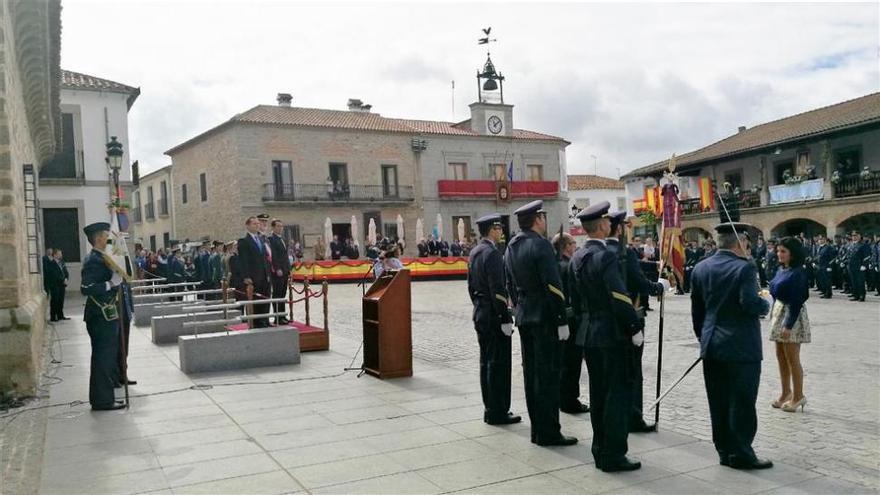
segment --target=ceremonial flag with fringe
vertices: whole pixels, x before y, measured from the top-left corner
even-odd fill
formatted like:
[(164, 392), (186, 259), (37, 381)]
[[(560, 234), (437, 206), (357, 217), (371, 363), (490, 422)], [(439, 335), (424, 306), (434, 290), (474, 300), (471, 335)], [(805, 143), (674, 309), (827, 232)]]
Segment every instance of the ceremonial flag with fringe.
[(663, 220), (661, 234), (661, 277), (663, 267), (669, 266), (680, 284), (684, 281), (684, 271), (685, 255), (681, 224), (681, 208), (678, 202), (678, 187), (674, 184), (670, 183), (662, 187), (663, 202), (666, 206), (662, 212)]

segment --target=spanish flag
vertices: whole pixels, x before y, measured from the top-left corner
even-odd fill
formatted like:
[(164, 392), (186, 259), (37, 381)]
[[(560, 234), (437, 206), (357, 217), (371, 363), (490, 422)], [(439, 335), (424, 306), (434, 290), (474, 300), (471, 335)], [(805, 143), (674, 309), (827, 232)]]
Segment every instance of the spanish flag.
[(707, 177), (701, 177), (699, 180), (700, 202), (701, 211), (711, 211), (715, 209), (714, 193), (711, 179)]

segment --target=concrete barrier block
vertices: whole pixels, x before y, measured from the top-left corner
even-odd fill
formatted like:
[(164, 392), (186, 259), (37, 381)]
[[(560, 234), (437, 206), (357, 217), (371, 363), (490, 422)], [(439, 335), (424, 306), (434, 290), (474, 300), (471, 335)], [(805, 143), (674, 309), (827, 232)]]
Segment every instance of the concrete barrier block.
[[(215, 312), (206, 312), (187, 314), (174, 314), (154, 316), (151, 320), (151, 339), (154, 344), (161, 344), (176, 343), (179, 336), (216, 332), (224, 330), (225, 324), (221, 323), (214, 325), (198, 327), (184, 327), (183, 322), (200, 321), (220, 320), (224, 319), (222, 310)], [(241, 315), (239, 310), (229, 310), (226, 317), (230, 319)]]
[(293, 364), (300, 364), (299, 331), (289, 327), (271, 327), (250, 330), (201, 334), (197, 336), (180, 336), (178, 341), (180, 364), (181, 370), (187, 374), (193, 373), (242, 369)]
[(170, 303), (166, 302), (135, 307), (135, 318), (134, 320), (135, 326), (150, 326), (152, 317), (167, 315), (180, 314), (183, 312), (182, 308), (184, 307), (205, 305), (204, 301), (192, 302), (188, 302), (184, 303), (175, 301)]

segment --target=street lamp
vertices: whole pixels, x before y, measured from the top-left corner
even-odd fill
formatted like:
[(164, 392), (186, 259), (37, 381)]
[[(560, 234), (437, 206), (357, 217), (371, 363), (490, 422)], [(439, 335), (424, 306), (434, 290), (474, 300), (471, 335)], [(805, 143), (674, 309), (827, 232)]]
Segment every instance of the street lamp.
[(123, 145), (118, 141), (116, 136), (111, 136), (111, 141), (106, 144), (106, 163), (111, 171), (117, 175), (122, 166), (123, 156)]

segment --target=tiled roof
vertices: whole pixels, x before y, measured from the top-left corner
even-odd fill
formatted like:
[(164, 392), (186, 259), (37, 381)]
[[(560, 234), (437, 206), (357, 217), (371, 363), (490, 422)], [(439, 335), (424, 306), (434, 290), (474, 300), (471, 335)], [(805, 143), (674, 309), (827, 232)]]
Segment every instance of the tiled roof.
[(624, 183), (618, 180), (610, 178), (594, 175), (568, 175), (568, 186), (569, 190), (581, 190), (604, 189), (625, 189)]
[[(677, 167), (693, 165), (710, 160), (727, 157), (796, 140), (812, 137), (847, 128), (880, 122), (880, 93), (874, 93), (862, 97), (755, 126), (697, 150), (678, 156), (676, 160)], [(653, 174), (665, 169), (668, 161), (664, 160), (628, 173), (623, 177), (635, 177)]]
[(103, 91), (120, 93), (129, 95), (128, 102), (129, 109), (140, 93), (140, 89), (120, 83), (81, 73), (66, 70), (62, 70), (61, 85), (62, 89), (80, 90)]
[[(267, 105), (259, 105), (233, 117), (228, 121), (193, 138), (171, 149), (166, 153), (175, 151), (221, 128), (236, 122), (243, 123), (322, 128), (329, 128), (414, 134), (425, 134), (478, 137), (482, 135), (470, 129), (470, 120), (457, 123), (421, 120), (389, 118), (376, 113)], [(526, 130), (514, 129), (512, 139), (543, 141), (559, 141), (566, 142), (563, 138)]]

